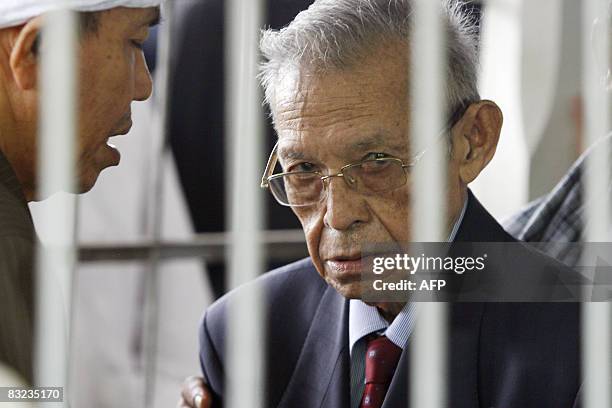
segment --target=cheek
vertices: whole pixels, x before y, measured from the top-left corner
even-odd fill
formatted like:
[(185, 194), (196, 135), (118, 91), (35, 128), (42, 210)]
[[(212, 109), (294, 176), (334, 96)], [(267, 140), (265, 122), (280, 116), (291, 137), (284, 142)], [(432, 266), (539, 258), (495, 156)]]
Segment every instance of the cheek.
[(80, 121), (81, 131), (86, 134), (97, 134), (98, 139), (107, 137), (119, 124), (123, 117), (129, 112), (131, 99), (125, 81), (118, 81), (114, 73), (110, 73), (99, 78), (98, 82), (89, 86), (81, 92), (80, 109)]
[(87, 64), (81, 72), (81, 97), (90, 103), (100, 105), (102, 101), (107, 101), (111, 100), (118, 104), (124, 103), (124, 99), (132, 93), (133, 89), (133, 81), (130, 81), (134, 73), (134, 59), (132, 53), (127, 49), (115, 47), (107, 53), (102, 55), (96, 55), (97, 58), (93, 58)]
[(119, 90), (108, 89), (108, 79), (107, 75), (102, 76), (99, 72), (97, 76), (83, 79), (80, 84), (79, 100), (80, 112), (80, 118), (84, 125), (91, 125), (92, 122), (101, 122), (109, 119), (109, 110), (115, 108), (111, 102), (113, 93)]
[(410, 240), (411, 222), (409, 188), (401, 188), (390, 193), (384, 197), (380, 197), (370, 202), (371, 211), (381, 224), (393, 241), (398, 242), (407, 242)]
[(317, 263), (319, 257), (318, 252), (323, 226), (323, 210), (312, 209), (308, 208), (294, 208), (293, 211), (299, 220), (305, 235), (306, 241), (311, 258)]

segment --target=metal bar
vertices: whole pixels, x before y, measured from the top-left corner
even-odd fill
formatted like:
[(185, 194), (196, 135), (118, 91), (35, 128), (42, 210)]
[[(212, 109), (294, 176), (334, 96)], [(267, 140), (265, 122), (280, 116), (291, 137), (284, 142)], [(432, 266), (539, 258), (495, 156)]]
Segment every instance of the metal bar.
[(144, 302), (144, 334), (143, 338), (145, 383), (144, 392), (144, 408), (150, 407), (154, 405), (157, 364), (157, 355), (159, 327), (159, 244), (161, 240), (163, 211), (164, 156), (167, 151), (168, 125), (168, 111), (170, 104), (171, 68), (170, 59), (173, 36), (173, 20), (174, 0), (166, 0), (162, 6), (165, 22), (160, 27), (155, 80), (155, 103), (157, 115), (154, 128), (155, 135), (150, 178), (147, 204), (145, 233), (151, 237), (153, 246), (148, 253), (148, 264), (150, 272), (145, 275), (144, 286), (145, 293)]
[[(150, 252), (154, 250), (158, 252), (159, 261), (163, 260), (198, 257), (209, 263), (220, 263), (225, 261), (225, 252), (230, 242), (229, 233), (210, 233), (197, 236), (193, 240), (177, 241), (166, 241), (162, 240), (158, 242), (148, 241), (105, 244), (90, 243), (79, 248), (79, 262), (135, 261), (149, 258)], [(264, 247), (267, 255), (266, 260), (273, 262), (297, 260), (308, 255), (302, 230), (279, 230), (263, 232), (261, 243)]]
[[(74, 13), (66, 9), (46, 14), (43, 31), (40, 71), (41, 85), (41, 116), (39, 134), (38, 197), (46, 197), (58, 191), (73, 191), (75, 176), (74, 168), (76, 123), (77, 34), (78, 22)], [(39, 246), (37, 250), (37, 277), (35, 359), (35, 383), (40, 386), (66, 386), (68, 377), (69, 343), (73, 274), (76, 259), (75, 244), (76, 203), (74, 195), (63, 194), (49, 206), (45, 210), (41, 220), (50, 234), (48, 243), (45, 247)], [(66, 401), (57, 406), (68, 406)]]
[[(611, 304), (606, 302), (596, 303), (583, 303), (582, 314), (582, 360), (584, 376), (584, 408), (607, 407), (612, 404), (611, 391), (612, 383), (611, 360), (612, 356), (610, 348), (612, 317)], [(585, 133), (588, 146), (593, 145), (609, 131), (609, 101), (601, 80), (601, 75), (593, 55), (592, 31), (594, 19), (599, 19), (599, 23), (603, 25), (602, 32), (605, 33), (597, 50), (603, 65), (608, 63), (610, 50), (608, 0), (584, 0), (583, 5), (583, 89), (585, 112)], [(607, 190), (610, 178), (609, 148), (604, 144), (601, 148), (593, 149), (587, 160), (584, 178), (586, 211), (585, 232), (587, 242), (603, 242), (610, 241), (609, 229), (610, 225), (610, 202)]]
[[(229, 224), (232, 242), (228, 249), (229, 278), (228, 287), (234, 288), (259, 276), (262, 271), (263, 260), (260, 243), (261, 237), (260, 233), (263, 210), (261, 193), (255, 176), (260, 173), (263, 137), (263, 114), (260, 91), (257, 81), (259, 31), (263, 21), (263, 0), (229, 0), (225, 2), (226, 62), (226, 116), (225, 121), (229, 145), (226, 155), (229, 192), (230, 214)], [(231, 408), (261, 407), (263, 403), (263, 334), (261, 330), (263, 323), (261, 294), (255, 286), (229, 304), (227, 352), (228, 360), (226, 379), (227, 406)]]
[[(410, 139), (413, 153), (429, 149), (427, 159), (422, 161), (413, 169), (413, 188), (410, 194), (412, 209), (412, 240), (416, 242), (444, 242), (445, 218), (441, 214), (446, 214), (445, 203), (446, 198), (443, 143), (435, 143), (436, 138), (443, 126), (443, 88), (444, 68), (443, 25), (440, 2), (428, 0), (415, 0), (410, 62), (411, 66), (410, 91), (412, 109)], [(425, 303), (420, 305), (418, 320), (414, 334), (414, 347), (411, 352), (411, 407), (434, 408), (446, 406), (446, 364), (447, 312), (445, 303)]]

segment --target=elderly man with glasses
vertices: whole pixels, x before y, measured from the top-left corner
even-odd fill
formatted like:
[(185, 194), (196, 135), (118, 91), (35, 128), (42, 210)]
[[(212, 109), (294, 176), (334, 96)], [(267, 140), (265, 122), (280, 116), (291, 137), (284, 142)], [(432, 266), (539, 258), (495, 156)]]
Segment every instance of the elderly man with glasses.
[[(363, 302), (361, 280), (363, 255), (367, 245), (409, 242), (411, 238), (412, 168), (428, 158), (427, 153), (410, 150), (409, 43), (412, 12), (410, 0), (318, 0), (283, 30), (264, 32), (261, 47), (265, 58), (261, 78), (278, 137), (262, 180), (280, 204), (291, 207), (303, 226), (310, 257), (264, 275), (258, 281), (266, 295), (265, 396), (265, 407), (408, 407), (410, 338), (418, 316), (418, 305), (411, 301)], [(579, 307), (572, 303), (490, 303), (455, 303), (450, 306), (449, 330), (449, 407), (572, 407), (579, 389)], [(444, 15), (447, 36), (446, 99), (450, 122), (443, 143), (448, 143), (446, 213), (442, 215), (449, 242), (498, 242), (518, 245), (514, 258), (503, 260), (518, 273), (540, 269), (566, 271), (558, 262), (520, 244), (505, 232), (467, 188), (493, 157), (502, 125), (502, 113), (494, 102), (481, 100), (476, 89), (476, 46), (470, 19), (461, 13), (456, 2), (445, 2)], [(226, 311), (228, 302), (250, 289), (245, 286), (225, 296), (206, 310), (200, 330), (200, 358), (206, 387), (204, 392), (195, 378), (186, 383), (180, 406), (223, 406), (226, 350)], [(431, 144), (443, 142), (432, 135)]]

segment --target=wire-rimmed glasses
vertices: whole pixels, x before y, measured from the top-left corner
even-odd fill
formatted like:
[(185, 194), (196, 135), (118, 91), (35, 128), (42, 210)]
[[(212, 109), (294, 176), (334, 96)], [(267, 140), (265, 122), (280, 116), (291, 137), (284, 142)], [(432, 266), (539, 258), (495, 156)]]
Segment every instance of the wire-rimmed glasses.
[(407, 181), (407, 170), (417, 164), (426, 151), (419, 153), (414, 159), (407, 163), (398, 158), (387, 157), (368, 159), (343, 166), (338, 174), (325, 175), (318, 171), (297, 171), (272, 174), (277, 163), (277, 145), (274, 146), (261, 182), (261, 188), (269, 188), (274, 197), (281, 205), (293, 207), (303, 207), (318, 204), (324, 199), (327, 193), (327, 185), (333, 176), (343, 178), (347, 186), (353, 190), (365, 195), (370, 195), (390, 191), (404, 185)]

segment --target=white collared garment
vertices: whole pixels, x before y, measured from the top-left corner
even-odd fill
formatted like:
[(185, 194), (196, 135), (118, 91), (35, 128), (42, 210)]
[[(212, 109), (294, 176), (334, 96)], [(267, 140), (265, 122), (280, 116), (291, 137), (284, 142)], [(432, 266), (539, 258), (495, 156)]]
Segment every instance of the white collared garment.
[[(418, 307), (415, 302), (408, 302), (390, 325), (381, 315), (376, 307), (368, 305), (357, 299), (350, 299), (349, 304), (349, 335), (351, 408), (359, 408), (365, 384), (365, 361), (366, 343), (364, 338), (370, 334), (375, 333), (386, 336), (393, 343), (404, 350), (415, 325)], [(461, 213), (454, 224), (447, 240), (449, 242), (454, 241), (465, 214), (468, 203), (465, 199)]]
[(0, 0), (0, 28), (12, 27), (23, 24), (33, 18), (49, 12), (64, 8), (76, 11), (87, 12), (91, 12), (111, 9), (117, 7), (142, 8), (159, 6), (163, 0)]

